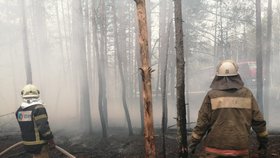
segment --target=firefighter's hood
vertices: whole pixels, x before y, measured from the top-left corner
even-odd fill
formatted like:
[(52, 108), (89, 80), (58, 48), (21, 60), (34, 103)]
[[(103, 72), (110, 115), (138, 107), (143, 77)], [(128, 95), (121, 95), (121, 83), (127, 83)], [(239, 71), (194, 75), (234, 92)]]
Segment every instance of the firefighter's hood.
[(220, 90), (235, 89), (239, 89), (243, 87), (244, 85), (244, 83), (241, 78), (239, 74), (235, 76), (218, 76), (216, 75), (212, 82), (210, 86), (210, 88)]
[(31, 99), (23, 99), (23, 101), (21, 105), (21, 109), (22, 107), (24, 109), (33, 105), (40, 104), (42, 105), (43, 104), (41, 99), (39, 98), (33, 98)]

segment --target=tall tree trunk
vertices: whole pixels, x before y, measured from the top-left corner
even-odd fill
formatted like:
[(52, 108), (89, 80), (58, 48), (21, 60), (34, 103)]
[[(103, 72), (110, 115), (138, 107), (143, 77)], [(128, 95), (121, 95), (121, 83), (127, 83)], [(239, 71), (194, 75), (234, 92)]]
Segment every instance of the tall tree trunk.
[[(44, 66), (49, 64), (49, 46), (47, 34), (46, 12), (45, 1), (47, 0), (42, 0), (38, 1), (36, 0), (32, 0), (33, 14), (32, 18), (34, 35), (33, 33), (34, 39), (36, 52), (35, 56), (37, 60), (36, 61), (36, 68), (38, 72), (39, 76), (39, 84), (44, 85), (46, 85), (47, 81), (48, 80), (44, 80), (47, 78), (48, 70)], [(41, 86), (41, 91), (46, 91), (45, 86)]]
[[(137, 73), (138, 77), (138, 81), (139, 93), (139, 100), (140, 110), (141, 126), (141, 134), (145, 133), (144, 132), (144, 110), (143, 97), (142, 93), (143, 95), (143, 88), (142, 90), (143, 85), (141, 79), (141, 77), (140, 73)], [(136, 39), (135, 37), (135, 42), (136, 46), (135, 49), (135, 53), (137, 65), (138, 68), (137, 69), (141, 67), (141, 64), (140, 53), (138, 53), (139, 51), (139, 44), (137, 42), (137, 37)], [(137, 32), (138, 29), (136, 25), (137, 30), (135, 32), (137, 35), (138, 31)], [(134, 36), (136, 37), (136, 35)]]
[(101, 1), (101, 12), (100, 10), (101, 15), (100, 20), (101, 20), (100, 29), (101, 27), (100, 33), (101, 31), (100, 51), (101, 52), (100, 56), (102, 68), (103, 68), (101, 74), (102, 78), (103, 90), (102, 100), (103, 106), (103, 110), (106, 122), (106, 126), (108, 126), (108, 118), (107, 101), (107, 93), (106, 80), (107, 62), (107, 28), (106, 16), (105, 1)]
[(263, 109), (263, 67), (262, 50), (262, 32), (261, 15), (261, 5), (260, 0), (256, 0), (256, 49), (257, 55), (256, 53), (257, 69), (256, 75), (257, 87), (257, 99), (258, 103), (260, 106), (261, 111), (264, 112)]
[(117, 23), (117, 19), (115, 6), (115, 2), (112, 3), (114, 3), (112, 7), (112, 9), (114, 13), (114, 28), (115, 46), (115, 51), (117, 51), (118, 65), (121, 79), (122, 89), (122, 97), (123, 105), (127, 122), (128, 125), (129, 135), (133, 135), (133, 132), (131, 122), (130, 116), (127, 105), (126, 98), (126, 88), (124, 74), (122, 61), (121, 54), (118, 37)]
[(160, 90), (160, 86), (162, 89), (162, 72), (164, 68), (163, 69), (164, 58), (165, 58), (162, 52), (165, 52), (166, 48), (166, 37), (167, 39), (166, 33), (167, 17), (166, 19), (167, 9), (167, 2), (164, 0), (159, 3), (159, 48), (158, 46), (159, 55), (157, 76), (156, 89), (156, 97), (158, 97), (159, 92), (163, 90)]
[(163, 144), (162, 142), (163, 152), (163, 157), (166, 158), (166, 151), (165, 140), (165, 136), (167, 128), (168, 120), (168, 114), (167, 97), (167, 90), (166, 86), (167, 74), (168, 56), (169, 50), (169, 46), (170, 30), (173, 19), (168, 26), (167, 32), (166, 43), (166, 48), (163, 55), (164, 55), (164, 61), (162, 65), (163, 66), (162, 79), (163, 79), (162, 84), (162, 136)]
[[(91, 34), (92, 36), (90, 29), (91, 24), (90, 15), (89, 4), (89, 0), (85, 0), (84, 8), (85, 20), (84, 24), (85, 30), (85, 34), (86, 48), (86, 56), (88, 64), (87, 66), (88, 70), (88, 79), (89, 87), (89, 92), (90, 96), (94, 95), (93, 94), (92, 85), (93, 82), (92, 77), (93, 70), (92, 69), (92, 61), (91, 54), (92, 56), (91, 41)], [(94, 97), (90, 97), (90, 102), (93, 102), (92, 98)]]
[(177, 67), (176, 76), (177, 80), (176, 84), (177, 92), (177, 136), (179, 148), (178, 151), (178, 156), (184, 158), (188, 156), (187, 149), (187, 143), (186, 122), (186, 115), (185, 92), (185, 82), (184, 84), (185, 77), (184, 73), (185, 73), (184, 69), (185, 69), (184, 53), (183, 38), (182, 19), (182, 15), (181, 0), (174, 0), (175, 6), (175, 11), (174, 9), (175, 15), (175, 21), (176, 41), (176, 69)]
[[(226, 55), (224, 54), (226, 53), (224, 48), (225, 44), (224, 37), (223, 19), (222, 4), (224, 2), (220, 1), (219, 0), (220, 4), (220, 45), (221, 49), (220, 49), (222, 54), (220, 55), (222, 55), (222, 59), (225, 59)], [(219, 54), (218, 56), (220, 57)]]
[(145, 152), (146, 158), (155, 158), (155, 140), (153, 122), (152, 100), (151, 78), (152, 69), (150, 66), (148, 43), (147, 17), (146, 12), (145, 4), (145, 0), (135, 0), (137, 9), (137, 13), (139, 29), (139, 34), (140, 54), (142, 65), (141, 69), (140, 67), (142, 77), (143, 85), (144, 110), (144, 126)]
[(59, 47), (60, 51), (63, 61), (63, 69), (64, 73), (66, 72), (65, 67), (64, 56), (65, 58), (64, 54), (63, 43), (62, 34), (60, 20), (58, 8), (58, 2), (59, 4), (58, 0), (55, 4), (56, 16), (57, 23), (59, 36)]
[(21, 6), (22, 16), (22, 33), (23, 41), (24, 57), (25, 66), (26, 76), (26, 83), (28, 84), (32, 84), (32, 74), (30, 58), (29, 53), (28, 39), (27, 32), (26, 14), (25, 11), (25, 0), (19, 0), (20, 6)]
[(98, 107), (99, 113), (102, 129), (102, 136), (103, 138), (107, 138), (108, 137), (107, 120), (104, 111), (104, 106), (103, 108), (104, 102), (103, 96), (105, 93), (103, 92), (104, 88), (103, 79), (104, 79), (101, 67), (102, 66), (100, 62), (101, 61), (98, 42), (97, 29), (96, 17), (97, 15), (95, 14), (96, 12), (93, 4), (92, 6), (92, 22), (93, 38), (93, 42), (95, 46), (96, 58), (97, 58), (96, 63), (98, 74), (98, 83), (99, 87), (98, 98)]
[(264, 106), (265, 104), (264, 111), (264, 116), (266, 119), (268, 125), (269, 123), (269, 119), (268, 114), (270, 102), (269, 103), (270, 97), (269, 99), (270, 93), (270, 81), (271, 77), (270, 73), (271, 57), (272, 54), (271, 49), (272, 29), (272, 0), (268, 0), (267, 20), (267, 40), (266, 53), (265, 58), (266, 56), (265, 63), (266, 61), (265, 68), (265, 89)]
[[(67, 25), (66, 20), (67, 20), (66, 18), (65, 11), (63, 3), (64, 0), (60, 0), (61, 7), (62, 11), (63, 27), (65, 39), (65, 49), (66, 51), (65, 56), (66, 54), (67, 71), (71, 72), (71, 70), (70, 65), (71, 67), (70, 60), (71, 60), (70, 57), (70, 48), (69, 48), (71, 43), (70, 26), (70, 16), (68, 13), (68, 21), (69, 19), (68, 26), (69, 24), (68, 28), (68, 32), (66, 27)], [(68, 5), (68, 1), (67, 3), (67, 7), (69, 7)]]
[(82, 12), (81, 1), (79, 0), (73, 0), (72, 3), (73, 11), (72, 13), (73, 17), (72, 21), (73, 35), (73, 52), (75, 59), (75, 66), (77, 67), (76, 71), (79, 82), (80, 90), (80, 107), (81, 127), (84, 133), (87, 134), (92, 134), (91, 112), (90, 107), (90, 106), (88, 79), (87, 63), (86, 54), (85, 41), (83, 23), (83, 17)]
[(214, 56), (213, 63), (214, 67), (216, 66), (218, 62), (217, 47), (217, 34), (218, 20), (218, 1), (216, 1), (215, 12), (215, 25), (214, 40), (214, 54), (213, 52)]

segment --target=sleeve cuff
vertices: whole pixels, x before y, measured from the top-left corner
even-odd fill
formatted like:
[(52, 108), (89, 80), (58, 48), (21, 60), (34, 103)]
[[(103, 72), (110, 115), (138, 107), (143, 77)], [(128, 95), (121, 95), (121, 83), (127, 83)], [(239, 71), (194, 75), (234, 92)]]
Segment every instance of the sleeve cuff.
[(192, 138), (197, 139), (195, 140), (200, 140), (201, 138), (202, 137), (194, 132), (192, 132)]
[(268, 136), (268, 131), (266, 130), (264, 131), (256, 134), (260, 137), (264, 137)]

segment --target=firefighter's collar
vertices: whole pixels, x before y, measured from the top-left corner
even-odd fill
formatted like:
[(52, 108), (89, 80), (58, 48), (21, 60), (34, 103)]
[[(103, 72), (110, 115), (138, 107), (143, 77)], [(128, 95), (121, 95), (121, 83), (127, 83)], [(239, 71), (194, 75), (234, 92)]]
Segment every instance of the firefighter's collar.
[(22, 106), (20, 107), (24, 109), (33, 105), (39, 104), (43, 104), (41, 99), (35, 98), (31, 99), (23, 99), (23, 101), (21, 105)]

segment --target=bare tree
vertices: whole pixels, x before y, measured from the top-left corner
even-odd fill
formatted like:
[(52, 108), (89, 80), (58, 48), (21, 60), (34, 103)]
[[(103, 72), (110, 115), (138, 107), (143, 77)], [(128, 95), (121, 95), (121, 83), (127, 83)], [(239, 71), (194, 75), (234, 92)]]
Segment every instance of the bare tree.
[(26, 77), (27, 78), (26, 81), (27, 84), (32, 84), (32, 74), (30, 58), (29, 53), (28, 39), (27, 32), (26, 14), (25, 11), (25, 0), (19, 0), (20, 6), (21, 6), (22, 16), (22, 34), (23, 40), (22, 38), (23, 42), (24, 56), (25, 65)]
[(97, 32), (98, 34), (97, 27), (96, 16), (96, 11), (94, 7), (94, 5), (92, 5), (92, 22), (93, 38), (93, 42), (95, 46), (95, 50), (97, 61), (96, 59), (96, 63), (98, 74), (98, 86), (99, 84), (98, 93), (98, 107), (99, 113), (102, 129), (102, 134), (103, 138), (106, 138), (108, 135), (107, 123), (107, 119), (104, 112), (104, 95), (106, 95), (106, 93), (104, 91), (104, 82), (103, 84), (105, 78), (104, 75), (104, 70), (102, 73), (102, 62), (101, 64), (102, 59), (100, 54), (98, 42), (98, 37)]
[(256, 0), (256, 47), (257, 55), (256, 53), (257, 69), (256, 75), (257, 85), (257, 100), (260, 106), (261, 111), (263, 112), (264, 108), (263, 110), (263, 67), (262, 50), (263, 46), (262, 45), (262, 32), (261, 15), (261, 5), (260, 1), (262, 0)]
[(72, 25), (73, 31), (72, 36), (73, 34), (73, 54), (75, 59), (74, 60), (75, 66), (77, 67), (76, 71), (79, 83), (80, 97), (80, 115), (82, 124), (81, 125), (82, 129), (85, 134), (91, 134), (92, 132), (91, 114), (90, 107), (90, 106), (88, 79), (87, 63), (86, 54), (85, 41), (83, 24), (83, 20), (81, 1), (79, 0), (73, 0), (72, 2), (73, 12), (72, 17), (73, 15), (73, 20)]
[(112, 3), (114, 3), (112, 7), (113, 8), (114, 16), (114, 29), (115, 45), (116, 49), (114, 50), (118, 52), (117, 53), (118, 65), (121, 79), (122, 89), (122, 97), (123, 105), (125, 113), (128, 126), (129, 131), (129, 135), (133, 135), (133, 132), (131, 122), (130, 116), (127, 105), (126, 96), (126, 87), (125, 83), (123, 62), (121, 56), (121, 52), (119, 46), (117, 23), (117, 18), (115, 8), (115, 1)]
[[(141, 134), (143, 134), (144, 130), (144, 110), (143, 97), (142, 93), (143, 95), (143, 90), (142, 88), (143, 84), (141, 80), (141, 76), (140, 73), (137, 73), (138, 77), (138, 81), (139, 93), (139, 99), (140, 111), (141, 127)], [(140, 55), (138, 52), (139, 52), (139, 44), (136, 44), (135, 51), (135, 53), (137, 65), (140, 69), (141, 66), (141, 62)], [(137, 43), (137, 38), (135, 38), (135, 43)], [(138, 33), (138, 31), (136, 31), (134, 32)]]
[(184, 48), (183, 41), (182, 16), (181, 0), (174, 0), (175, 8), (174, 13), (175, 11), (175, 16), (176, 46), (176, 70), (176, 75), (177, 83), (176, 81), (177, 95), (177, 136), (179, 148), (178, 151), (178, 156), (184, 158), (188, 156), (187, 149), (187, 143), (186, 122), (186, 114), (185, 93), (185, 82), (184, 84), (185, 77), (184, 72), (185, 74)]
[(168, 116), (167, 96), (166, 79), (167, 81), (167, 70), (168, 60), (169, 46), (170, 32), (172, 21), (169, 24), (167, 32), (167, 36), (166, 41), (167, 39), (166, 46), (166, 50), (164, 52), (164, 62), (162, 66), (163, 66), (162, 79), (162, 98), (162, 134), (163, 144), (162, 142), (163, 152), (164, 158), (166, 157), (166, 151), (165, 140), (165, 136), (167, 128)]
[(105, 118), (106, 122), (106, 126), (108, 126), (108, 119), (107, 100), (107, 89), (106, 80), (107, 62), (107, 27), (106, 16), (105, 1), (101, 1), (100, 9), (99, 14), (100, 12), (100, 37), (101, 35), (100, 43), (100, 62), (102, 69), (101, 76), (102, 74), (102, 83), (103, 88), (102, 101), (103, 111)]
[(266, 53), (265, 58), (266, 56), (265, 63), (265, 89), (264, 106), (265, 104), (264, 112), (264, 116), (269, 125), (268, 118), (268, 113), (270, 102), (269, 103), (270, 97), (269, 99), (270, 93), (270, 81), (271, 77), (270, 73), (270, 69), (271, 53), (272, 55), (271, 48), (272, 30), (272, 0), (268, 0), (267, 18), (267, 40)]
[(135, 0), (137, 9), (137, 13), (139, 29), (139, 34), (140, 54), (142, 65), (141, 69), (140, 67), (142, 77), (143, 85), (144, 110), (144, 129), (145, 149), (146, 153), (145, 154), (147, 158), (155, 158), (155, 141), (154, 132), (153, 121), (152, 100), (151, 79), (152, 68), (150, 66), (148, 43), (148, 36), (147, 19), (145, 3), (145, 0)]

